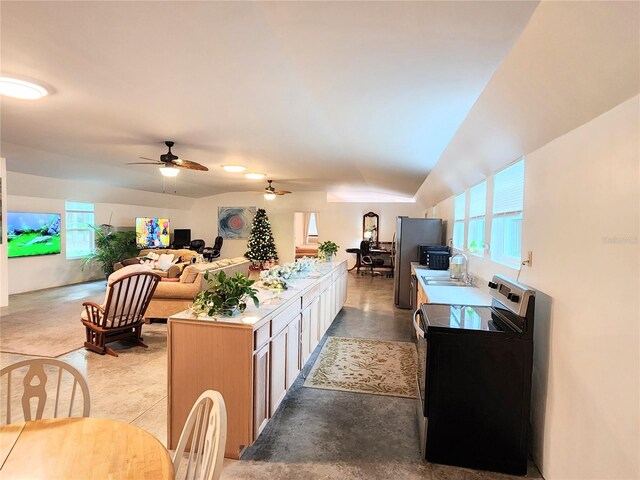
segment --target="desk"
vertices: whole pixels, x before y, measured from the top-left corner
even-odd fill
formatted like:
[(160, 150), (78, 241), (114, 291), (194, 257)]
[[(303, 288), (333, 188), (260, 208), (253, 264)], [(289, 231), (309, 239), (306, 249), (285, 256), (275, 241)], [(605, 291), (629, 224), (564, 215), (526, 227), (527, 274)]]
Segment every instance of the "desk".
[[(383, 247), (379, 248), (370, 248), (370, 252), (371, 256), (389, 255), (389, 262), (375, 268), (386, 268), (392, 270), (394, 269), (393, 260), (391, 257), (392, 253), (390, 245), (392, 242), (380, 242), (380, 244), (387, 244), (390, 246), (388, 248)], [(360, 268), (365, 268), (365, 266), (362, 262), (362, 257), (360, 248), (348, 248), (345, 252), (356, 254), (356, 263), (347, 271), (351, 271), (355, 269), (358, 274), (360, 273)]]
[(31, 478), (44, 479), (137, 479), (141, 478), (158, 479), (173, 479), (173, 464), (168, 452), (156, 438), (142, 429), (120, 421), (94, 418), (65, 418), (23, 422), (0, 427), (0, 476), (3, 480)]

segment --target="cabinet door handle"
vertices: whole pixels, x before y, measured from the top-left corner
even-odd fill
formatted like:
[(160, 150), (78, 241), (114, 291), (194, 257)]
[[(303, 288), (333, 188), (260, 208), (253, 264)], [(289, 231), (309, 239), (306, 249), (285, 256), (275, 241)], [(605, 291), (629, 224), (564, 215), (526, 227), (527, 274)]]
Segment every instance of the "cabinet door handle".
[(413, 315), (413, 322), (414, 328), (418, 337), (424, 338), (425, 334), (425, 333), (420, 327), (418, 323), (417, 317), (422, 315), (420, 308), (416, 309)]

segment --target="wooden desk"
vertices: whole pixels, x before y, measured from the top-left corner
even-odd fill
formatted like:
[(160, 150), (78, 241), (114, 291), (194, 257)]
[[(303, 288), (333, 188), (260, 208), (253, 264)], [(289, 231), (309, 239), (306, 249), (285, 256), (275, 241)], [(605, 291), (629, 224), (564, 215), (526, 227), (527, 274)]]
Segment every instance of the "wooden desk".
[(20, 479), (130, 479), (173, 479), (174, 474), (172, 460), (168, 452), (156, 438), (138, 427), (115, 420), (92, 418), (66, 418), (31, 421), (0, 427), (0, 476), (1, 480)]

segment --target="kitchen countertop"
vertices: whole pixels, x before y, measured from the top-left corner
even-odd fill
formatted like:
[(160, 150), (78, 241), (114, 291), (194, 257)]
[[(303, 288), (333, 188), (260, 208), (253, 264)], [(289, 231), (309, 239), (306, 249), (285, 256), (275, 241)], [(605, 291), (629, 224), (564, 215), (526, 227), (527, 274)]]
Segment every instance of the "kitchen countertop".
[(257, 329), (268, 321), (276, 314), (299, 299), (302, 294), (314, 286), (326, 276), (330, 274), (345, 261), (319, 263), (314, 271), (305, 278), (294, 279), (288, 280), (292, 288), (282, 291), (275, 291), (261, 286), (261, 282), (256, 282), (255, 287), (258, 291), (257, 296), (261, 305), (256, 309), (251, 299), (246, 299), (247, 307), (245, 311), (232, 317), (222, 316), (210, 317), (204, 314), (196, 315), (188, 309), (172, 315), (170, 319), (191, 321), (207, 323), (229, 324), (241, 327)]
[(469, 287), (455, 286), (441, 286), (427, 285), (421, 276), (444, 277), (449, 277), (449, 272), (445, 270), (431, 270), (423, 266), (416, 262), (412, 262), (411, 267), (412, 273), (416, 275), (419, 281), (420, 286), (426, 294), (429, 303), (436, 304), (461, 305), (470, 306), (489, 306), (492, 302), (492, 298), (488, 291), (488, 287), (468, 286)]

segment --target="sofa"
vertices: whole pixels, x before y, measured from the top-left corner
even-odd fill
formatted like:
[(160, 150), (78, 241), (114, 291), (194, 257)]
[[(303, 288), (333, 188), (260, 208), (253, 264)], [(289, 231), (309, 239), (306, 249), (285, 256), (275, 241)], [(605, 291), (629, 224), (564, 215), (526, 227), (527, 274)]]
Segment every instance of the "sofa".
[[(160, 269), (153, 269), (153, 273), (159, 274), (162, 278), (179, 278), (185, 267), (191, 264), (191, 258), (198, 258), (198, 253), (192, 250), (186, 249), (144, 249), (139, 252), (138, 260), (140, 260), (147, 256), (148, 252), (153, 252), (159, 255), (164, 254), (174, 254), (174, 262), (177, 257), (178, 261), (169, 267), (169, 269), (165, 271)], [(128, 259), (128, 260), (114, 264), (114, 272), (120, 269), (128, 263), (131, 264), (131, 261), (135, 261), (135, 259)]]
[(205, 271), (214, 274), (224, 270), (227, 275), (234, 275), (238, 272), (248, 276), (250, 262), (242, 256), (231, 259), (223, 259), (208, 263), (197, 263), (186, 266), (178, 279), (165, 278), (158, 284), (145, 315), (146, 319), (166, 319), (170, 316), (186, 309), (191, 305), (196, 295), (207, 288), (207, 282), (204, 278)]

